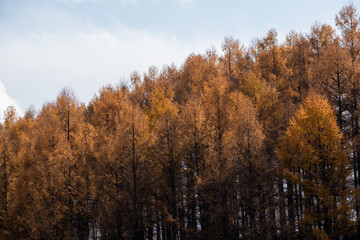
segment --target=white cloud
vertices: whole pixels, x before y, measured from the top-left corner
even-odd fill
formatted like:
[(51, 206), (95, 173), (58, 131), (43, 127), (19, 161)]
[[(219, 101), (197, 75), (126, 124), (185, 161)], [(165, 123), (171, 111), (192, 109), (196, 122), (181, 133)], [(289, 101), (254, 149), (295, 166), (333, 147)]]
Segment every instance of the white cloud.
[[(203, 36), (192, 36), (181, 40), (176, 36), (172, 34), (132, 28), (111, 18), (111, 24), (105, 25), (89, 21), (62, 9), (53, 6), (39, 7), (32, 6), (20, 9), (19, 16), (25, 16), (25, 19), (31, 19), (31, 23), (26, 21), (15, 24), (0, 21), (0, 80), (4, 84), (9, 95), (16, 99), (19, 106), (24, 109), (33, 104), (38, 109), (46, 102), (54, 100), (61, 89), (66, 86), (73, 87), (81, 101), (88, 102), (101, 87), (108, 84), (117, 84), (121, 80), (127, 79), (132, 71), (145, 72), (150, 66), (154, 65), (160, 68), (165, 64), (175, 63), (179, 67), (191, 52), (202, 53), (213, 44), (221, 41)], [(107, 1), (105, 0), (57, 0), (62, 1), (84, 3), (90, 1)], [(120, 0), (124, 2), (132, 2), (136, 4), (141, 1), (161, 1), (159, 0)], [(189, 0), (182, 0), (183, 4), (190, 4)], [(44, 18), (49, 20), (44, 22)]]
[(209, 39), (205, 41), (200, 40), (186, 44), (178, 40), (175, 36), (161, 33), (152, 33), (145, 30), (138, 30), (119, 24), (116, 29), (108, 30), (94, 26), (83, 27), (83, 32), (60, 33), (54, 32), (36, 32), (31, 34), (15, 33), (10, 30), (0, 29), (0, 67), (0, 78), (6, 86), (9, 93), (17, 99), (24, 110), (32, 103), (38, 109), (44, 102), (53, 100), (64, 85), (72, 87), (78, 95), (81, 101), (88, 102), (103, 85), (119, 83), (120, 79), (127, 78), (131, 72), (135, 70), (143, 74), (152, 64), (161, 68), (164, 64), (175, 63), (178, 67), (192, 51), (203, 52), (215, 41)]
[(21, 112), (19, 107), (17, 103), (14, 99), (10, 97), (6, 91), (5, 87), (0, 81), (0, 120), (1, 122), (3, 118), (3, 114), (7, 107), (12, 106), (14, 106), (20, 114), (20, 112)]

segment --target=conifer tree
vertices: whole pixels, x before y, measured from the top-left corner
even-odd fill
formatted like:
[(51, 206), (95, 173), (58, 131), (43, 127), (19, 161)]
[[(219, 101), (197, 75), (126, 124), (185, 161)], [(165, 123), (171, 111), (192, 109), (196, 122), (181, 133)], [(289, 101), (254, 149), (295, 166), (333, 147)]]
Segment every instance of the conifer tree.
[(346, 153), (341, 141), (342, 137), (336, 124), (336, 118), (332, 109), (327, 100), (317, 94), (312, 94), (306, 100), (303, 106), (297, 111), (286, 132), (279, 149), (278, 155), (281, 160), (289, 192), (289, 186), (298, 185), (302, 190), (302, 195), (305, 199), (305, 207), (303, 215), (299, 223), (299, 234), (305, 233), (304, 238), (317, 238), (321, 236), (326, 236), (333, 239), (343, 237), (349, 226), (343, 219), (347, 219), (349, 213), (347, 197), (349, 193), (347, 183), (348, 171)]

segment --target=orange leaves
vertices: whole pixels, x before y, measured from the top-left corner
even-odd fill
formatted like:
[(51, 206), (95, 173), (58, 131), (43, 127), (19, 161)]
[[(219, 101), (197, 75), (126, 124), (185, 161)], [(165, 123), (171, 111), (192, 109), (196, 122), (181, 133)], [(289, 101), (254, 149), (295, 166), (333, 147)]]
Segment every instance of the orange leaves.
[(236, 149), (233, 155), (238, 156), (249, 154), (249, 153), (255, 155), (259, 153), (262, 147), (262, 144), (265, 136), (264, 135), (256, 114), (256, 110), (253, 105), (249, 98), (244, 95), (240, 93), (232, 93), (230, 101), (230, 113), (229, 117), (230, 129), (230, 138), (227, 144), (229, 146), (234, 146), (231, 148)]
[[(346, 199), (348, 192), (347, 180), (349, 173), (346, 169), (347, 165), (346, 153), (341, 142), (342, 137), (337, 126), (334, 111), (325, 98), (313, 93), (309, 95), (302, 107), (296, 113), (294, 118), (292, 119), (278, 150), (278, 156), (281, 162), (282, 167), (288, 182), (293, 184), (297, 184), (304, 189), (304, 194), (307, 200), (315, 202), (318, 210), (311, 206), (307, 205), (303, 222), (305, 224), (311, 225), (319, 219), (331, 219), (335, 223), (338, 216), (344, 217), (348, 216), (348, 203)], [(326, 222), (326, 235), (324, 231), (317, 230), (314, 234), (326, 237), (330, 236), (338, 231)], [(341, 205), (335, 200), (338, 197), (342, 198)], [(335, 224), (343, 224), (339, 222)]]
[(153, 91), (152, 92), (150, 99), (150, 108), (148, 112), (149, 122), (151, 126), (154, 126), (160, 118), (164, 117), (167, 118), (171, 118), (175, 116), (177, 114), (178, 110), (176, 103), (173, 102), (174, 94), (174, 93), (169, 87), (166, 83), (163, 83), (159, 82), (155, 87)]
[[(311, 94), (306, 100), (304, 105), (299, 109), (294, 118), (290, 121), (290, 126), (287, 130), (282, 147), (286, 147), (280, 153), (280, 158), (282, 159), (291, 166), (294, 164), (299, 167), (301, 166), (307, 169), (316, 167), (324, 161), (329, 161), (340, 157), (344, 161), (340, 164), (345, 164), (345, 153), (341, 153), (341, 136), (339, 133), (339, 129), (336, 124), (336, 119), (333, 110), (328, 103), (326, 99), (316, 94)], [(298, 156), (297, 158), (292, 158), (293, 155)], [(287, 161), (298, 161), (293, 163), (288, 162)], [(326, 157), (322, 155), (326, 152)]]

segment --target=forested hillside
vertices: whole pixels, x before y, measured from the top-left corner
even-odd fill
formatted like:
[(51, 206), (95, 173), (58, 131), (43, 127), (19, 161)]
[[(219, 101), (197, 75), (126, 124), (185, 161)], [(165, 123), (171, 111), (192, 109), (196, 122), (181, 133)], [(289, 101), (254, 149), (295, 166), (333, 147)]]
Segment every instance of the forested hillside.
[(191, 54), (180, 67), (171, 65), (158, 69), (152, 66), (145, 74), (133, 73), (128, 84), (103, 87), (88, 104), (81, 103), (70, 88), (63, 89), (54, 101), (44, 104), (40, 111), (30, 109), (21, 117), (11, 106), (4, 113), (5, 119), (0, 125), (0, 239), (160, 239), (164, 240), (191, 239), (360, 239), (360, 233), (360, 23), (360, 16), (352, 4), (343, 7), (336, 16), (334, 26), (316, 23), (308, 33), (290, 32), (283, 43), (277, 42), (277, 32), (272, 28), (265, 37), (254, 40), (250, 46), (243, 46), (240, 41), (229, 37), (225, 37), (220, 53), (212, 48), (203, 54)]

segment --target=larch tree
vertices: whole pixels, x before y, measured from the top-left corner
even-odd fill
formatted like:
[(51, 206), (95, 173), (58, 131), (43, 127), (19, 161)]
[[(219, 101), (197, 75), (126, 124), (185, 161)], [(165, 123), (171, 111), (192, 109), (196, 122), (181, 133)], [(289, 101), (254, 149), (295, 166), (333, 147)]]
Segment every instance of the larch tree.
[(36, 156), (36, 167), (39, 174), (36, 185), (39, 197), (38, 195), (35, 199), (35, 206), (37, 215), (37, 219), (34, 223), (39, 238), (54, 239), (64, 237), (66, 226), (63, 220), (65, 209), (63, 205), (64, 188), (59, 174), (58, 149), (62, 141), (63, 131), (60, 127), (59, 120), (57, 116), (55, 104), (49, 103), (44, 105), (40, 112), (36, 116), (32, 132), (27, 133), (26, 135), (32, 134), (34, 135), (27, 136), (31, 138), (32, 145), (31, 150), (33, 156)]
[[(348, 78), (349, 90), (348, 94), (346, 95), (348, 99), (347, 104), (350, 115), (349, 131), (350, 144), (352, 147), (352, 162), (354, 174), (354, 186), (356, 190), (359, 186), (360, 182), (360, 150), (359, 111), (360, 76), (359, 71), (359, 60), (358, 62), (360, 51), (360, 17), (357, 10), (353, 4), (348, 4), (343, 7), (335, 17), (335, 22), (341, 33), (341, 41), (344, 51), (347, 52), (351, 62), (349, 68)], [(360, 232), (360, 195), (357, 193), (355, 207), (357, 218), (357, 228)], [(357, 192), (360, 192), (358, 189)]]
[(334, 43), (328, 46), (324, 49), (323, 54), (320, 58), (317, 67), (318, 77), (317, 75), (319, 86), (320, 84), (320, 90), (324, 92), (329, 100), (333, 106), (336, 106), (335, 110), (337, 114), (337, 121), (339, 125), (340, 130), (345, 131), (346, 127), (348, 130), (348, 104), (348, 100), (350, 95), (351, 79), (351, 60), (344, 49), (342, 49), (340, 45), (338, 40), (334, 40)]
[(224, 69), (225, 76), (227, 80), (229, 85), (232, 89), (238, 87), (239, 82), (239, 78), (241, 69), (239, 68), (241, 65), (240, 63), (243, 57), (243, 46), (241, 46), (239, 40), (236, 40), (231, 37), (226, 37), (223, 42), (222, 45), (222, 49), (224, 53), (223, 57), (220, 58), (221, 61)]
[(203, 206), (204, 198), (201, 186), (203, 179), (203, 174), (205, 170), (205, 153), (207, 144), (205, 140), (206, 139), (205, 122), (205, 113), (202, 106), (202, 100), (198, 97), (194, 96), (193, 98), (189, 99), (185, 106), (183, 106), (181, 114), (182, 142), (182, 147), (184, 163), (185, 167), (184, 172), (184, 179), (186, 179), (185, 192), (186, 200), (186, 212), (185, 216), (186, 220), (189, 224), (186, 231), (186, 239), (202, 238), (200, 228), (203, 229), (207, 227), (205, 223), (207, 219), (204, 218), (204, 213)]
[(324, 48), (333, 42), (335, 31), (330, 25), (326, 24), (315, 23), (311, 28), (311, 31), (307, 36), (309, 42), (309, 46), (311, 51), (311, 54), (314, 59), (318, 59), (322, 56), (323, 50)]
[[(103, 230), (108, 234), (110, 238), (120, 239), (124, 238), (135, 239), (144, 239), (144, 236), (150, 234), (146, 231), (151, 225), (152, 218), (148, 203), (149, 199), (149, 189), (145, 184), (148, 174), (144, 171), (149, 168), (149, 163), (144, 161), (147, 155), (146, 150), (146, 143), (148, 134), (147, 121), (145, 115), (129, 94), (126, 89), (116, 89), (108, 87), (100, 91), (100, 96), (93, 101), (89, 110), (91, 121), (94, 125), (96, 132), (95, 142), (103, 138), (103, 142), (94, 146), (95, 156), (97, 160), (97, 166), (94, 166), (94, 180), (101, 182), (103, 184), (96, 184), (95, 188), (98, 196), (102, 194), (106, 197), (99, 199), (101, 206), (107, 210), (99, 215), (98, 220)], [(109, 217), (115, 220), (108, 220)], [(148, 217), (144, 217), (145, 213)]]
[(11, 201), (12, 202), (14, 197), (13, 193), (14, 189), (13, 185), (15, 174), (14, 167), (15, 163), (16, 143), (17, 134), (14, 130), (14, 126), (18, 118), (17, 112), (14, 107), (8, 107), (4, 112), (4, 121), (1, 125), (1, 143), (0, 147), (1, 155), (1, 182), (0, 189), (1, 197), (0, 195), (1, 207), (0, 211), (1, 215), (0, 224), (1, 224), (1, 228), (5, 237), (11, 237), (11, 216), (10, 211), (12, 207)]
[[(204, 110), (207, 112), (205, 120), (205, 128), (208, 133), (206, 139), (208, 146), (207, 153), (206, 166), (207, 170), (205, 174), (204, 183), (207, 194), (206, 198), (207, 204), (208, 218), (207, 226), (204, 230), (205, 234), (210, 234), (205, 232), (207, 231), (213, 232), (214, 228), (218, 229), (218, 233), (212, 237), (215, 239), (228, 239), (229, 235), (230, 225), (228, 213), (229, 213), (228, 196), (229, 191), (228, 176), (229, 162), (225, 150), (225, 146), (229, 130), (228, 121), (229, 123), (228, 104), (229, 100), (227, 79), (223, 78), (222, 76), (211, 78), (208, 84), (206, 84), (202, 98)], [(220, 194), (213, 195), (208, 193), (213, 192), (213, 191)], [(207, 239), (211, 235), (205, 235)]]
[(159, 183), (160, 188), (157, 192), (158, 196), (163, 204), (163, 209), (161, 215), (163, 226), (162, 234), (164, 238), (171, 240), (175, 240), (179, 238), (179, 227), (180, 223), (179, 214), (179, 209), (180, 197), (178, 193), (180, 189), (181, 163), (181, 149), (179, 143), (180, 138), (178, 125), (179, 123), (178, 109), (177, 105), (173, 100), (174, 96), (174, 92), (170, 89), (168, 80), (164, 78), (158, 82), (153, 91), (150, 100), (150, 107), (148, 115), (149, 122), (153, 137), (153, 141), (150, 147), (153, 160), (154, 168), (157, 174), (156, 178)]
[(345, 150), (342, 144), (342, 137), (336, 122), (336, 118), (333, 110), (325, 98), (315, 94), (311, 94), (306, 100), (303, 106), (297, 111), (286, 132), (279, 148), (278, 153), (285, 174), (287, 187), (297, 185), (302, 189), (301, 197), (302, 195), (305, 199), (304, 211), (298, 224), (298, 231), (299, 237), (306, 238), (331, 238), (331, 239), (343, 237), (349, 226), (347, 221), (349, 212), (347, 177), (350, 175), (347, 169), (348, 164)]
[(248, 97), (241, 93), (233, 93), (230, 98), (229, 105), (229, 132), (227, 141), (225, 147), (225, 151), (230, 162), (229, 173), (233, 187), (229, 190), (229, 204), (233, 206), (229, 211), (230, 219), (232, 223), (232, 232), (234, 233), (231, 239), (238, 239), (240, 236), (244, 238), (255, 238), (259, 236), (266, 239), (267, 221), (268, 217), (265, 212), (267, 207), (265, 203), (267, 199), (262, 195), (272, 187), (272, 181), (264, 177), (268, 174), (264, 173), (271, 168), (266, 169), (266, 163), (261, 156), (263, 145), (264, 135), (256, 114), (256, 110)]
[(54, 103), (56, 120), (56, 127), (60, 133), (57, 140), (58, 141), (54, 150), (53, 158), (51, 160), (55, 166), (54, 169), (58, 178), (57, 187), (60, 187), (59, 191), (62, 207), (62, 218), (60, 222), (64, 229), (61, 234), (64, 234), (64, 238), (70, 238), (78, 235), (77, 221), (76, 217), (77, 205), (79, 198), (77, 185), (79, 178), (78, 166), (79, 162), (73, 151), (76, 148), (74, 139), (78, 133), (80, 123), (82, 122), (82, 118), (84, 106), (79, 103), (73, 90), (65, 87), (60, 93)]

